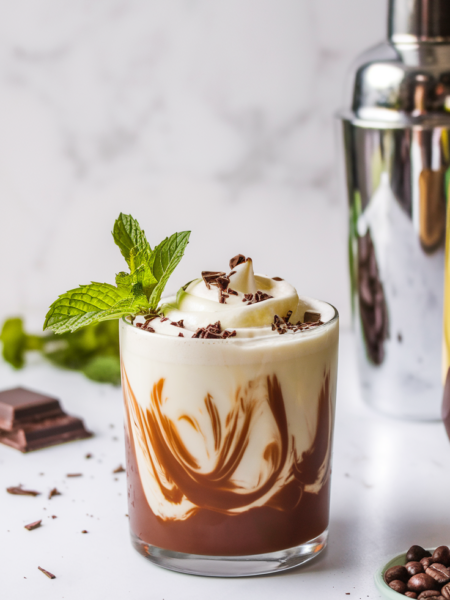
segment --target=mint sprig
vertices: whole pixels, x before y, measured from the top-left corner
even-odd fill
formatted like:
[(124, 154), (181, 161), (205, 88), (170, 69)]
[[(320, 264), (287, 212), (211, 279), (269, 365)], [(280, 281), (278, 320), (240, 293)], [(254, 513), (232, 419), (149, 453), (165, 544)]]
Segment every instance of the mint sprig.
[(58, 334), (75, 331), (84, 326), (129, 315), (134, 316), (141, 314), (156, 314), (161, 297), (168, 280), (181, 259), (189, 241), (190, 232), (175, 233), (157, 246), (153, 251), (137, 221), (130, 215), (125, 215), (121, 213), (115, 223), (112, 234), (115, 242), (118, 246), (129, 267), (130, 272), (121, 272), (116, 275), (115, 285), (94, 282), (62, 294), (51, 306), (45, 318), (44, 329), (51, 329)]

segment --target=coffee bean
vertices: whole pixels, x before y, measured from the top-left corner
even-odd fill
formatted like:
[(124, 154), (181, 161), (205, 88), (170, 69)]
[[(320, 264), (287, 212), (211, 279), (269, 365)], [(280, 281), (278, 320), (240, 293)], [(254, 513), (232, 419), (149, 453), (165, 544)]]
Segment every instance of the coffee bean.
[(433, 560), (433, 562), (439, 563), (445, 566), (450, 566), (450, 550), (448, 546), (440, 546), (434, 551), (432, 556)]
[(409, 561), (405, 566), (405, 567), (408, 572), (410, 576), (412, 576), (418, 573), (423, 573), (424, 571), (423, 565), (420, 562), (416, 561)]
[(386, 571), (384, 576), (385, 582), (389, 585), (391, 581), (398, 580), (402, 581), (406, 583), (410, 576), (406, 568), (403, 566), (398, 565), (390, 568)]
[(439, 598), (442, 598), (439, 591), (433, 590), (427, 590), (423, 592), (418, 596), (418, 600), (423, 600), (429, 598), (433, 598), (436, 600)]
[(420, 593), (421, 592), (427, 590), (432, 590), (436, 589), (436, 581), (429, 575), (425, 573), (420, 573), (415, 575), (409, 579), (408, 584), (408, 590)]
[(406, 560), (407, 562), (414, 561), (420, 561), (422, 558), (431, 556), (430, 552), (429, 552), (420, 546), (417, 545), (413, 545), (408, 551), (406, 555)]
[(420, 560), (420, 562), (425, 570), (434, 562), (432, 558), (433, 557), (425, 557)]
[(446, 600), (450, 600), (450, 583), (444, 585), (441, 590), (441, 594), (445, 599)]
[(401, 594), (405, 593), (407, 589), (407, 587), (406, 583), (400, 580), (394, 580), (389, 583), (389, 587), (395, 591)]
[(417, 599), (417, 594), (415, 592), (407, 591), (406, 593), (405, 591), (405, 596), (409, 598), (416, 599)]
[(442, 564), (437, 563), (433, 563), (431, 566), (426, 569), (426, 574), (430, 575), (436, 581), (441, 585), (450, 581), (450, 570)]

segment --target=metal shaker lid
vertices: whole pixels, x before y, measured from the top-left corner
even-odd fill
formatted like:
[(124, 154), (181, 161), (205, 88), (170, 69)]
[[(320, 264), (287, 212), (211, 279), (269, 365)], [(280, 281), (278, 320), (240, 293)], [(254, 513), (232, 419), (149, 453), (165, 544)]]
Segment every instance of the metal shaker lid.
[(388, 38), (395, 43), (409, 42), (413, 41), (428, 42), (450, 42), (450, 0), (390, 0), (389, 7)]
[(341, 117), (361, 127), (378, 128), (402, 128), (414, 126), (429, 128), (440, 126), (450, 127), (450, 0), (390, 0), (388, 28), (390, 39), (360, 56), (354, 66), (350, 89), (350, 110), (341, 113)]

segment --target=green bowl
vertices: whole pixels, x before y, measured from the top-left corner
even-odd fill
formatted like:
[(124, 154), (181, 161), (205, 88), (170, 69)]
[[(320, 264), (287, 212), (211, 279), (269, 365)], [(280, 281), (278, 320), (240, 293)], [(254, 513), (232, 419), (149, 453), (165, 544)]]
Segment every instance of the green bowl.
[[(384, 575), (387, 570), (392, 567), (399, 565), (404, 566), (406, 563), (406, 552), (399, 554), (393, 558), (381, 568), (377, 570), (374, 576), (375, 585), (384, 598), (391, 600), (398, 600), (405, 597), (404, 595), (400, 594), (392, 589), (385, 583), (384, 579)], [(434, 548), (432, 549), (427, 549), (429, 552), (434, 553)]]

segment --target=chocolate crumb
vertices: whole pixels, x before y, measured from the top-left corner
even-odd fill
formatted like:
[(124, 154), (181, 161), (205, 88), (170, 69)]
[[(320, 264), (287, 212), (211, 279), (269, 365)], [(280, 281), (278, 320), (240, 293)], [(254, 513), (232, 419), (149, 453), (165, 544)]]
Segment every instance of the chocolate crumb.
[(184, 338), (184, 334), (180, 332), (178, 335), (178, 337), (180, 337)]
[(85, 455), (85, 459), (89, 459), (92, 458), (92, 454), (90, 453), (89, 453)]
[(56, 519), (58, 517), (56, 515), (52, 515), (51, 517), (52, 519)]
[(51, 579), (55, 579), (56, 577), (55, 575), (44, 569), (39, 566), (38, 565), (38, 569), (49, 578)]
[(82, 534), (86, 534), (89, 532), (86, 530), (82, 530), (81, 532)]
[(182, 328), (184, 328), (184, 320), (181, 320), (177, 322), (171, 322), (171, 325)]
[(37, 521), (24, 526), (24, 528), (28, 530), (29, 531), (33, 530), (41, 526), (42, 520), (39, 520)]
[(62, 495), (61, 492), (58, 491), (57, 488), (53, 488), (49, 493), (48, 499), (50, 500), (53, 497), (57, 495)]
[(120, 465), (115, 469), (113, 471), (114, 474), (119, 473), (125, 472), (124, 466)]
[(284, 281), (282, 278), (278, 277), (273, 277), (272, 279), (276, 281)]
[(82, 475), (82, 473), (70, 473), (65, 476), (69, 478), (81, 477)]
[(32, 490), (24, 490), (20, 484), (19, 486), (6, 488), (8, 489), (5, 490), (10, 494), (15, 495), (35, 496), (40, 495), (40, 492), (39, 492)]

